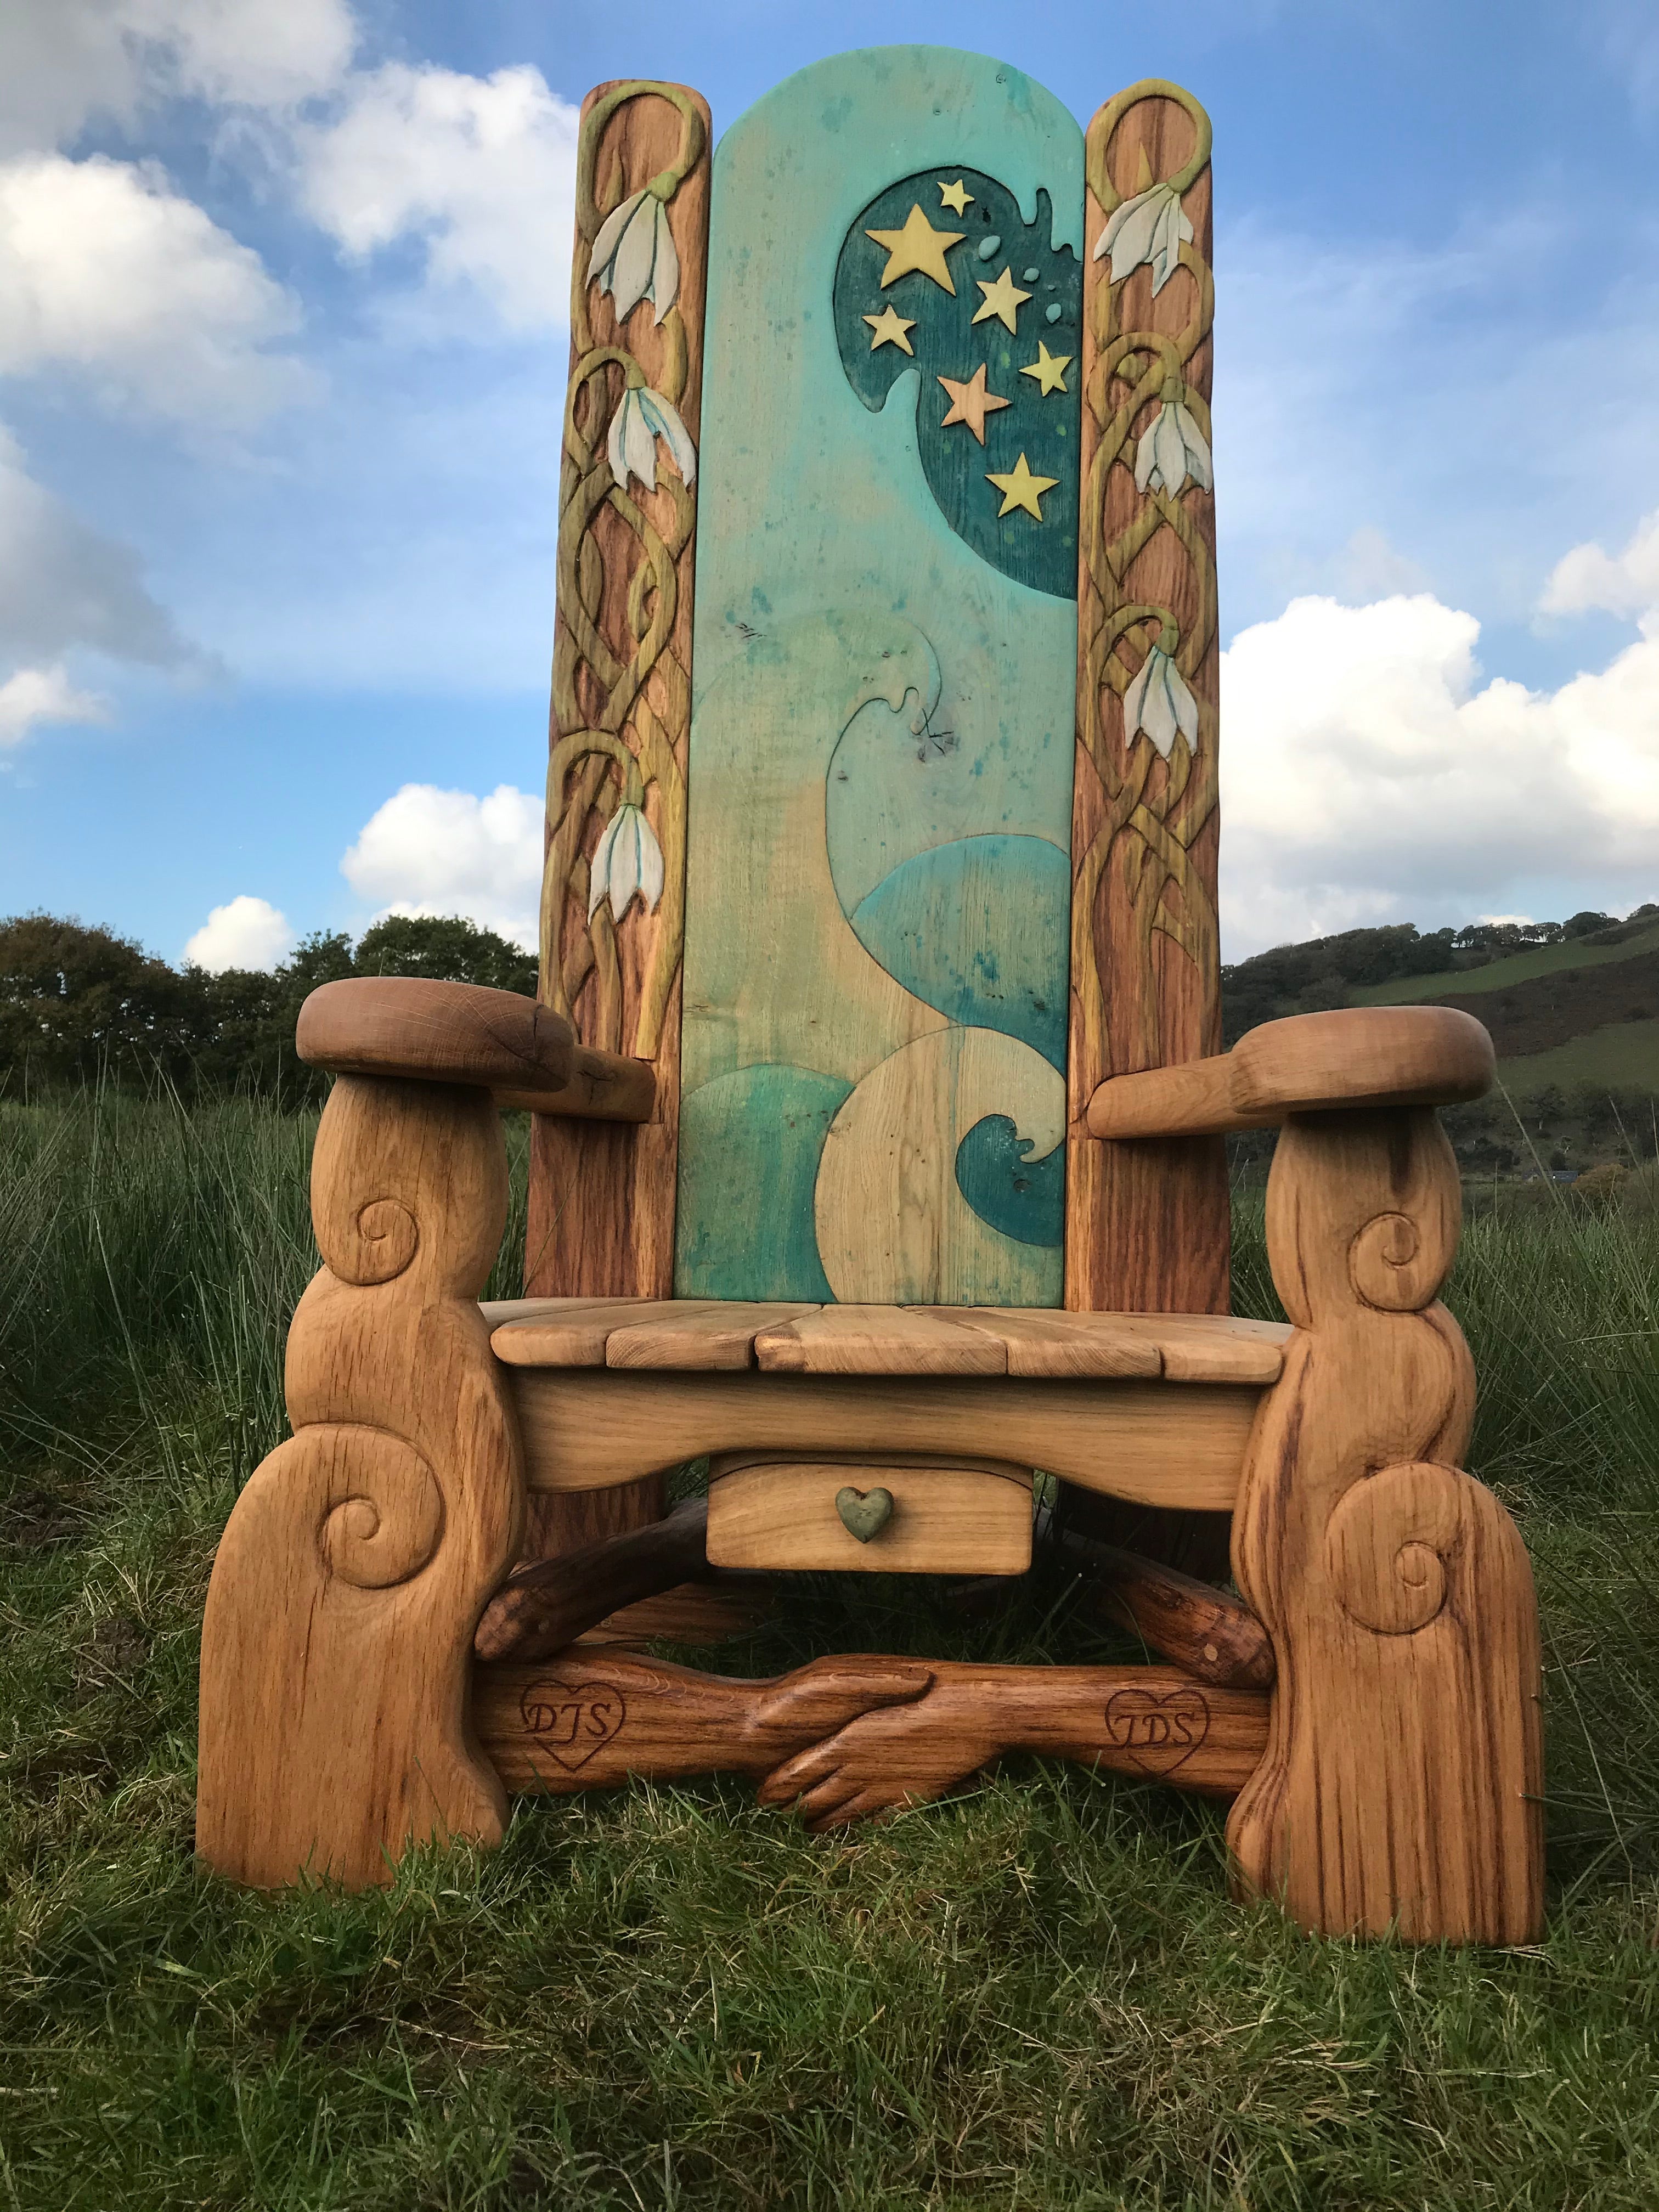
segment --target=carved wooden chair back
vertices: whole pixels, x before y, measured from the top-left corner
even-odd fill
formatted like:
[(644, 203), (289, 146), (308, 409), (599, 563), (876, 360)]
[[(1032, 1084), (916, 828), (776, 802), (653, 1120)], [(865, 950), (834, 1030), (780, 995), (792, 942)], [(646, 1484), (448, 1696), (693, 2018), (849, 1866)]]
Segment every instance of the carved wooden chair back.
[(1109, 100), (1086, 131), (1041, 86), (981, 56), (906, 46), (838, 56), (781, 84), (711, 144), (707, 106), (678, 85), (622, 82), (589, 96), (580, 132), (539, 995), (593, 1045), (653, 1063), (659, 1105), (643, 1128), (543, 1118), (535, 1134), (528, 1286), (533, 1293), (1225, 1311), (1228, 1209), (1218, 1139), (1191, 1136), (1130, 1146), (1090, 1139), (1083, 1115), (1101, 1079), (1218, 1051), (1216, 611), (1211, 450), (1210, 125), (1188, 94), (1152, 81)]

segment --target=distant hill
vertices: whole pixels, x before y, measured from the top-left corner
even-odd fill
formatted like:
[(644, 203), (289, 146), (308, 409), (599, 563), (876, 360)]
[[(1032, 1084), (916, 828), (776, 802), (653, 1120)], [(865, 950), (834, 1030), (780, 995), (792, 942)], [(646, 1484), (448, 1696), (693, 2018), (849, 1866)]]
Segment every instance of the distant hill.
[(1534, 1165), (1557, 1172), (1628, 1153), (1653, 1152), (1659, 1094), (1659, 905), (1648, 904), (1621, 922), (1603, 914), (1583, 913), (1559, 924), (1491, 925), (1424, 933), (1409, 925), (1350, 932), (1273, 950), (1223, 969), (1224, 1025), (1227, 1043), (1267, 1019), (1344, 1006), (1435, 1003), (1462, 1007), (1488, 1027), (1498, 1056), (1502, 1094), (1446, 1117), (1467, 1169), (1506, 1172)]

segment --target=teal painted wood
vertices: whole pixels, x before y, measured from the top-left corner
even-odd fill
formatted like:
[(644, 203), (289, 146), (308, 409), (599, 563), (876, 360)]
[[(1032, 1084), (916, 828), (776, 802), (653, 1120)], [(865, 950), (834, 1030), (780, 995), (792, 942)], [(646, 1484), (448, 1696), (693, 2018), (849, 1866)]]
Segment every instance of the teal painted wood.
[[(1075, 356), (1084, 195), (1081, 132), (1058, 101), (1016, 72), (982, 58), (918, 46), (876, 50), (814, 64), (769, 94), (729, 130), (715, 152), (706, 344), (690, 769), (677, 1287), (678, 1294), (1039, 1305), (1060, 1303), (1075, 615), (1079, 367), (1026, 379), (1020, 368)], [(862, 232), (900, 232), (930, 189), (923, 245), (955, 289), (916, 268), (881, 286), (892, 252)], [(985, 413), (983, 448), (938, 378), (967, 386), (977, 369), (1010, 406)], [(960, 179), (968, 201), (959, 216), (939, 196)], [(1027, 499), (1006, 515), (998, 474)], [(897, 320), (913, 350), (876, 340)]]

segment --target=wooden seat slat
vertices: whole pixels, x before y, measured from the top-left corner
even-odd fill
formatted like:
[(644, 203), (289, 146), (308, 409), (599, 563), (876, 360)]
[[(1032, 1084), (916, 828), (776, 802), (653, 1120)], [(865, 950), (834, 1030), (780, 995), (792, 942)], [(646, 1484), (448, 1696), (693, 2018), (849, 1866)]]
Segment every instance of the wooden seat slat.
[(1013, 1375), (1034, 1378), (1129, 1379), (1262, 1384), (1277, 1380), (1289, 1328), (1282, 1324), (1215, 1316), (1094, 1314), (1043, 1309), (886, 1307), (702, 1300), (588, 1300), (571, 1298), (500, 1302), (483, 1307), (496, 1356), (509, 1366), (536, 1368), (600, 1367), (697, 1372), (756, 1367), (777, 1373)]

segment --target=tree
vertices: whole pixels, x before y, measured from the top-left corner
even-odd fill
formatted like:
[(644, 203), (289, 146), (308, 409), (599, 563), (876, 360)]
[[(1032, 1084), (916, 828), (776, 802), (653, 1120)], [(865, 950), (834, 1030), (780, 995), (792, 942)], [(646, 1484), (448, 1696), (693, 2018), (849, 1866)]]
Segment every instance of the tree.
[(391, 915), (371, 926), (357, 945), (354, 971), (360, 975), (403, 975), (462, 981), (534, 996), (537, 981), (537, 958), (495, 933), (460, 917), (428, 918)]
[(0, 921), (0, 1096), (22, 1096), (37, 1088), (99, 1079), (141, 1088), (162, 1079), (185, 1096), (248, 1090), (292, 1105), (321, 1101), (327, 1078), (297, 1060), (295, 1026), (306, 996), (319, 984), (357, 975), (411, 975), (534, 994), (536, 960), (501, 936), (461, 918), (390, 917), (368, 929), (355, 948), (346, 933), (314, 933), (271, 971), (174, 969), (129, 939), (70, 920), (37, 914)]

